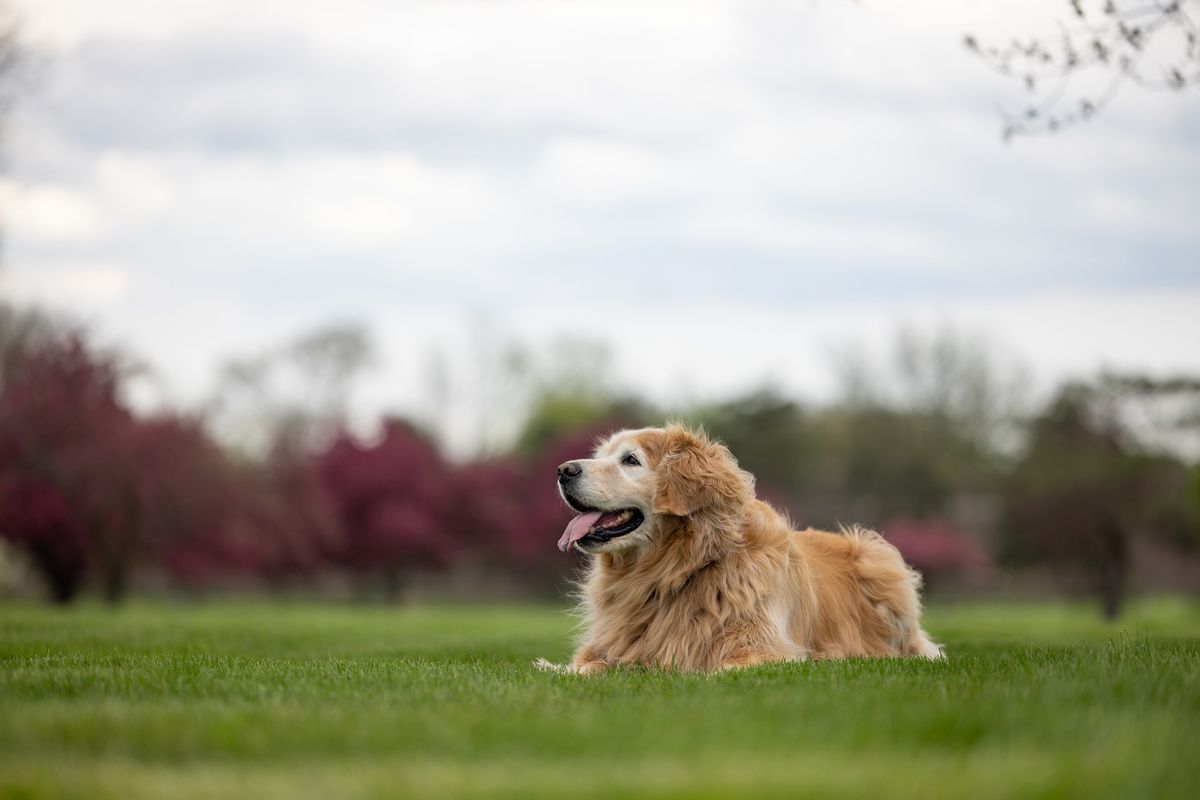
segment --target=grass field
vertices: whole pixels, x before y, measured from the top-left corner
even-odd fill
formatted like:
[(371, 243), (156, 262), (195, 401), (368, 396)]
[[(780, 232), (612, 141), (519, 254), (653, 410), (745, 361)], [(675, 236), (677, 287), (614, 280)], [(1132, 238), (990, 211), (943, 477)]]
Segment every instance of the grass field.
[(625, 671), (591, 678), (543, 674), (529, 667), (533, 657), (567, 658), (573, 621), (561, 610), (532, 607), (401, 608), (233, 602), (192, 605), (135, 604), (115, 612), (94, 606), (65, 611), (23, 604), (0, 606), (0, 795), (15, 797), (284, 797), (467, 796), (609, 798), (630, 796), (1113, 797), (1196, 797), (1200, 791), (1200, 607), (1179, 600), (1136, 604), (1118, 626), (1103, 625), (1091, 608), (1038, 605), (982, 605), (931, 609), (928, 626), (949, 648), (946, 662), (860, 661), (776, 665), (710, 676)]

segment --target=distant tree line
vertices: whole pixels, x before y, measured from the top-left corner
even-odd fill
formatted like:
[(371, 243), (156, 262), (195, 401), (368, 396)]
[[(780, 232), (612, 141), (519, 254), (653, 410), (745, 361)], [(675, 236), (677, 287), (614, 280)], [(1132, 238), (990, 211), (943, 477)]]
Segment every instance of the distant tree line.
[[(1200, 471), (1175, 447), (1200, 433), (1200, 382), (1114, 375), (1065, 386), (1042, 408), (1029, 413), (1023, 373), (992, 355), (982, 342), (950, 332), (924, 336), (904, 331), (882, 361), (849, 351), (838, 354), (842, 391), (835, 401), (813, 406), (766, 389), (723, 403), (672, 413), (608, 388), (602, 380), (603, 348), (580, 346), (558, 361), (567, 371), (543, 370), (526, 383), (524, 420), (504, 448), (490, 447), (469, 459), (449, 459), (424, 424), (387, 418), (369, 440), (352, 434), (344, 424), (346, 380), (369, 359), (369, 342), (348, 327), (333, 327), (227, 371), (220, 396), (204, 412), (135, 414), (122, 392), (133, 373), (131, 362), (90, 342), (82, 329), (0, 306), (0, 536), (41, 576), (51, 599), (68, 603), (89, 586), (116, 603), (148, 572), (185, 591), (236, 577), (269, 587), (301, 584), (332, 572), (347, 575), (364, 590), (398, 596), (412, 577), (470, 565), (545, 594), (559, 591), (571, 567), (552, 546), (569, 515), (554, 492), (555, 465), (588, 452), (597, 436), (622, 426), (660, 423), (670, 415), (706, 425), (758, 476), (760, 495), (790, 513), (798, 526), (860, 522), (880, 528), (935, 587), (987, 575), (999, 566), (1039, 565), (1085, 578), (1107, 614), (1115, 616), (1126, 593), (1133, 543), (1145, 538), (1181, 554), (1200, 551)], [(291, 369), (301, 376), (290, 390), (265, 385)], [(222, 444), (209, 431), (221, 418), (228, 427)]]
[[(284, 410), (272, 421), (269, 446), (252, 453), (218, 446), (200, 415), (135, 414), (123, 399), (122, 384), (132, 369), (119, 355), (90, 345), (81, 329), (60, 326), (43, 317), (0, 307), (0, 536), (25, 555), (55, 601), (69, 602), (91, 583), (111, 602), (123, 599), (137, 570), (158, 569), (184, 588), (229, 574), (257, 578), (268, 584), (299, 580), (329, 569), (340, 569), (394, 593), (406, 576), (474, 557), (497, 569), (530, 574), (534, 584), (559, 567), (552, 544), (567, 515), (553, 491), (554, 465), (588, 446), (587, 435), (563, 438), (525, 458), (496, 458), (464, 464), (449, 464), (429, 437), (410, 422), (384, 419), (380, 436), (366, 443), (347, 433)], [(336, 361), (357, 349), (331, 348)], [(314, 427), (324, 429), (325, 437), (310, 435)]]

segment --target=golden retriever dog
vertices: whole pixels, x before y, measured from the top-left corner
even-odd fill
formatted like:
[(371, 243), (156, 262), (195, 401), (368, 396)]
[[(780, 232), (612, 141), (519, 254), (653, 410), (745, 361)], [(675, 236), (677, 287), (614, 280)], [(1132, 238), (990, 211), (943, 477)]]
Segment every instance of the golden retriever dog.
[(558, 544), (563, 551), (576, 550), (590, 556), (590, 569), (582, 590), (585, 633), (569, 667), (538, 661), (541, 668), (587, 674), (627, 664), (690, 671), (709, 671), (779, 661), (857, 657), (942, 657), (941, 650), (920, 627), (920, 576), (906, 565), (898, 551), (878, 534), (856, 526), (836, 534), (814, 530), (793, 531), (788, 520), (755, 496), (753, 476), (742, 469), (727, 448), (697, 431), (674, 425), (618, 432), (599, 445), (592, 458), (570, 461), (558, 467), (558, 486), (563, 499), (578, 515), (568, 524)]

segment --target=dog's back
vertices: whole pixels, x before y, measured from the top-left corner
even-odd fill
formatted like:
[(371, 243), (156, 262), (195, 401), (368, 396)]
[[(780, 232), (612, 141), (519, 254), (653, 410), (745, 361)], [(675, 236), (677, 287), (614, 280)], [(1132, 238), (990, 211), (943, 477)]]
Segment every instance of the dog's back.
[(900, 553), (876, 532), (855, 526), (836, 534), (809, 529), (795, 533), (792, 538), (795, 581), (808, 583), (809, 587), (798, 587), (800, 596), (808, 595), (815, 600), (811, 608), (796, 608), (796, 624), (807, 631), (810, 656), (816, 658), (837, 658), (859, 656), (908, 656), (941, 657), (941, 650), (920, 627), (920, 576), (906, 565)]

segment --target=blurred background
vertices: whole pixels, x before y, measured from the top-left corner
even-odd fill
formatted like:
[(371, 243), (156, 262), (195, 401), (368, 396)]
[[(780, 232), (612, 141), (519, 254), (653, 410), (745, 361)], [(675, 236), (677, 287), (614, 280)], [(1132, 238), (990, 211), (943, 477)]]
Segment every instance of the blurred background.
[(933, 596), (1088, 596), (1110, 617), (1132, 593), (1200, 592), (1200, 4), (1015, 0), (622, 3), (472, 2), (192, 2), (8, 0), (0, 34), (3, 262), (0, 266), (0, 594), (53, 599), (260, 592), (358, 598), (561, 598), (579, 565), (554, 547), (569, 514), (554, 493), (554, 467), (614, 428), (680, 419), (707, 426), (758, 476), (760, 493), (803, 526), (875, 525), (924, 573)]

